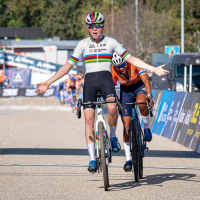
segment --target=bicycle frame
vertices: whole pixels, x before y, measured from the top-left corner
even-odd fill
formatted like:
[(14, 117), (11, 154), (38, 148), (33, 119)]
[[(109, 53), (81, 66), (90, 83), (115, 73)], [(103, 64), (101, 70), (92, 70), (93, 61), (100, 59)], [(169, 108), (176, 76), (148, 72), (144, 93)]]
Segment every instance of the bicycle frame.
[(99, 137), (98, 126), (99, 122), (102, 122), (104, 127), (104, 131), (103, 132), (104, 138), (106, 138), (106, 146), (107, 152), (106, 152), (108, 156), (107, 155), (106, 164), (109, 164), (110, 152), (109, 147), (109, 143), (107, 130), (105, 121), (104, 121), (102, 109), (101, 105), (98, 105), (97, 109), (97, 113), (96, 128), (96, 148), (97, 146), (96, 151), (97, 149), (96, 154), (96, 158), (98, 159), (100, 158), (99, 153), (99, 147), (98, 149), (99, 141)]
[[(132, 107), (132, 118), (130, 120), (130, 135), (129, 133), (130, 141), (130, 152), (131, 150), (131, 140), (132, 142), (131, 137), (131, 125), (133, 120), (136, 120), (137, 122), (137, 126), (138, 132), (137, 130), (138, 134), (138, 143), (139, 149), (138, 149), (140, 153), (140, 156), (144, 156), (144, 151), (146, 148), (146, 144), (143, 149), (140, 144), (141, 144), (141, 140), (142, 140), (141, 136), (140, 132), (141, 133), (140, 123), (136, 110), (135, 105), (131, 105)], [(144, 142), (144, 140), (142, 144), (144, 145), (144, 143), (147, 144)]]

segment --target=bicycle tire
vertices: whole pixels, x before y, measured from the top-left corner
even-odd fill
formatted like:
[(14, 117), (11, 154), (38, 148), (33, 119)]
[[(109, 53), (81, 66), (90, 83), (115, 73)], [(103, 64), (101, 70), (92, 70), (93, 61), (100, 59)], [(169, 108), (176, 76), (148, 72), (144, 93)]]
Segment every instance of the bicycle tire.
[(139, 158), (139, 178), (142, 179), (143, 179), (143, 158), (141, 155)]
[(103, 171), (104, 187), (105, 191), (108, 191), (109, 184), (108, 171), (108, 166), (106, 164), (105, 148), (103, 133), (103, 123), (101, 122), (99, 122), (99, 132), (100, 140), (101, 154), (101, 158)]
[(132, 155), (132, 163), (134, 170), (135, 182), (138, 182), (139, 180), (139, 158), (138, 145), (138, 141), (137, 137), (138, 133), (137, 126), (137, 122), (136, 120), (132, 120), (131, 125), (131, 133), (132, 151), (131, 149)]
[(74, 109), (75, 111), (74, 106), (74, 97), (72, 95), (72, 101), (71, 105), (72, 109), (72, 113), (74, 113)]

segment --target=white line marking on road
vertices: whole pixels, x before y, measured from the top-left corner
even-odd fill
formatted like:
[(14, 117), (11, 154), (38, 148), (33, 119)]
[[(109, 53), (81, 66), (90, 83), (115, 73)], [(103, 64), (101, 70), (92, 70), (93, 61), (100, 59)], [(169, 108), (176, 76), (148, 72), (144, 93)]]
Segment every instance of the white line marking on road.
[[(88, 167), (88, 165), (87, 164), (83, 165), (75, 164), (34, 164), (18, 163), (1, 163), (0, 166), (53, 166), (58, 167), (56, 166), (61, 167)], [(142, 168), (147, 168), (164, 169), (181, 169), (196, 170), (200, 170), (200, 167), (174, 167), (168, 166), (170, 167), (162, 166), (145, 166)], [(122, 168), (125, 166), (121, 165), (108, 165), (108, 167), (118, 168)]]
[(0, 106), (0, 110), (2, 110), (6, 108), (8, 106)]
[(10, 106), (10, 108), (17, 110), (25, 110), (31, 107), (29, 106)]

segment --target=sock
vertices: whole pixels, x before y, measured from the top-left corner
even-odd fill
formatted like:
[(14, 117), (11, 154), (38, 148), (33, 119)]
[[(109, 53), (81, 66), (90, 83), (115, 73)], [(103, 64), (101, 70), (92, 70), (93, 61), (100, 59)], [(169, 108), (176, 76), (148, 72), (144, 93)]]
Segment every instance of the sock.
[(114, 127), (110, 126), (110, 138), (116, 137), (116, 126)]
[(150, 128), (149, 125), (149, 115), (147, 116), (142, 116), (144, 124), (144, 129)]
[(124, 142), (124, 146), (126, 159), (128, 161), (132, 160), (131, 159), (130, 145), (130, 142)]
[(96, 160), (95, 157), (95, 143), (90, 143), (92, 144), (87, 144), (88, 152), (90, 157), (90, 161), (95, 160)]

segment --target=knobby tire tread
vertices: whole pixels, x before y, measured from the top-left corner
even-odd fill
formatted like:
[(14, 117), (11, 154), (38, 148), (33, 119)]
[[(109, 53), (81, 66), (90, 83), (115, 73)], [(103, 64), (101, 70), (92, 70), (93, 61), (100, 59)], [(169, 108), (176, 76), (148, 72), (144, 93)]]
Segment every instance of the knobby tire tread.
[(131, 129), (132, 135), (131, 133), (132, 147), (132, 162), (134, 169), (135, 182), (138, 182), (139, 180), (139, 157), (138, 146), (137, 142), (138, 144), (137, 133), (138, 131), (137, 126), (137, 122), (136, 120), (132, 120), (131, 125)]
[(100, 139), (101, 155), (102, 165), (103, 171), (104, 187), (105, 191), (108, 191), (109, 184), (108, 171), (108, 166), (106, 164), (105, 149), (104, 143), (103, 130), (103, 123), (101, 122), (99, 122), (99, 133)]

